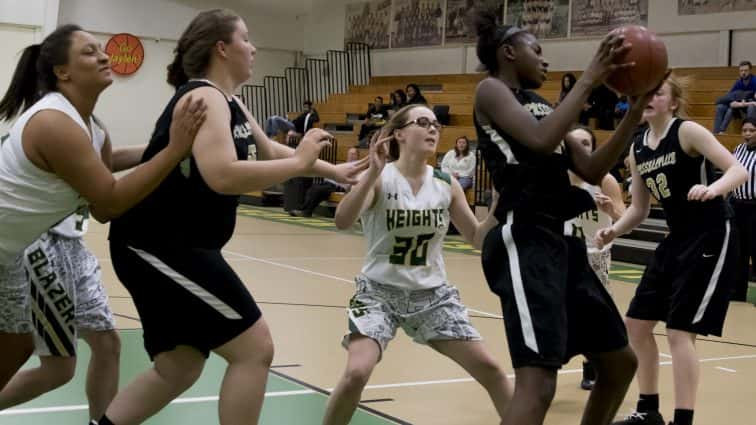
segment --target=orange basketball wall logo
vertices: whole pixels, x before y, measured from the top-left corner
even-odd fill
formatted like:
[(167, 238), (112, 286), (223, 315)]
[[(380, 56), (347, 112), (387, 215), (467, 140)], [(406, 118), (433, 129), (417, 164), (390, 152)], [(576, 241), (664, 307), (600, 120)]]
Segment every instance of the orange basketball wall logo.
[(140, 39), (131, 34), (121, 33), (112, 36), (108, 41), (105, 47), (105, 52), (110, 56), (111, 68), (116, 74), (125, 75), (130, 75), (135, 73), (141, 66), (144, 60), (144, 49)]

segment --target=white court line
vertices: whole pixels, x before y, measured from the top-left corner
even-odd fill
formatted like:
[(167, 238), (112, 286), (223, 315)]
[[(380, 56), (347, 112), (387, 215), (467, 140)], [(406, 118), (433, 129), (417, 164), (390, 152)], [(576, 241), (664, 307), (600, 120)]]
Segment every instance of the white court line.
[(223, 250), (224, 253), (227, 253), (251, 260), (288, 269), (323, 277), (332, 279), (348, 283), (352, 283), (355, 281), (352, 279), (347, 279), (331, 275), (321, 273), (301, 268), (259, 258), (249, 256), (231, 251), (227, 250)]
[[(389, 384), (369, 385), (364, 389), (379, 389), (431, 385), (473, 382), (474, 378), (457, 378), (455, 379), (424, 381), (406, 382)], [(83, 410), (87, 410), (89, 405), (70, 405), (68, 406), (60, 406), (39, 408), (19, 409), (12, 409), (0, 411), (0, 416), (5, 415), (14, 415), (70, 411)], [(319, 392), (313, 390), (305, 389), (306, 390), (284, 391), (270, 392), (265, 394), (265, 397), (273, 397), (315, 394)], [(207, 396), (205, 397), (180, 398), (171, 402), (171, 404), (179, 404), (217, 401), (219, 396)], [(700, 363), (731, 360), (756, 359), (756, 355), (743, 355), (741, 356), (736, 356), (700, 359)], [(582, 373), (582, 368), (578, 369), (573, 369), (559, 370), (558, 375)], [(735, 372), (735, 370), (721, 367), (716, 368), (730, 372)], [(660, 365), (671, 365), (673, 362), (660, 362)], [(514, 378), (514, 374), (509, 374), (509, 378)], [(333, 388), (325, 390), (331, 392)]]
[(719, 366), (716, 367), (716, 369), (731, 373), (736, 373), (737, 371), (733, 369), (723, 367)]
[[(253, 257), (227, 250), (223, 250), (223, 252), (246, 259), (280, 267), (305, 273), (336, 280), (351, 284), (355, 283), (353, 279), (346, 279), (339, 277), (322, 273), (277, 262), (259, 258)], [(468, 307), (468, 310), (481, 314), (495, 318), (502, 319), (502, 316), (497, 315), (478, 310), (472, 309)]]
[(668, 358), (672, 358), (672, 356), (668, 354), (661, 352), (659, 352), (660, 357)]
[(503, 317), (499, 315), (494, 314), (474, 309), (468, 307), (467, 309), (472, 312), (477, 313), (490, 317), (499, 319), (503, 319)]
[[(16, 409), (12, 409), (0, 411), (0, 415), (17, 415), (43, 413), (48, 413), (72, 411), (88, 410), (89, 405), (69, 405), (67, 406), (61, 406), (38, 408)], [(207, 396), (203, 397), (195, 397), (179, 398), (170, 402), (170, 404), (185, 404), (190, 403), (213, 402), (219, 400), (219, 396)], [(307, 389), (305, 390), (283, 391), (269, 392), (265, 394), (265, 398), (270, 397), (293, 396), (319, 393), (313, 390)]]

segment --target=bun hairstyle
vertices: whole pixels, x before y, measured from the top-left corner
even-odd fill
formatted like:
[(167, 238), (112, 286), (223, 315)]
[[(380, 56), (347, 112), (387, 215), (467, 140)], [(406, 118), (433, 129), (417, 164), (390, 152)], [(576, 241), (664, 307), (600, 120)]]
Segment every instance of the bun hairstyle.
[(470, 17), (473, 27), (475, 29), (477, 37), (476, 52), (481, 65), (477, 70), (492, 73), (498, 72), (499, 68), (497, 57), (498, 48), (503, 44), (507, 43), (512, 44), (518, 34), (525, 31), (516, 26), (498, 24), (499, 18), (493, 9), (472, 9)]
[(212, 51), (218, 41), (229, 43), (236, 26), (237, 21), (241, 19), (235, 12), (225, 9), (214, 9), (200, 12), (189, 24), (181, 36), (174, 51), (174, 61), (167, 66), (168, 73), (167, 82), (177, 88), (187, 83), (190, 78), (203, 78), (210, 63)]

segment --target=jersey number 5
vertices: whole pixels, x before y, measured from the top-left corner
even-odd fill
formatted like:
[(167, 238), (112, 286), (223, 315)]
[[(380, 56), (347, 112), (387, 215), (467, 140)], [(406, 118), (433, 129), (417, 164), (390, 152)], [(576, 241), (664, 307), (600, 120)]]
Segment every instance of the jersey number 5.
[(415, 266), (427, 266), (427, 260), (428, 243), (433, 238), (434, 233), (422, 234), (415, 237), (404, 237), (396, 236), (392, 255), (388, 258), (391, 264)]
[(666, 174), (661, 173), (656, 176), (656, 180), (650, 177), (646, 179), (646, 185), (651, 191), (654, 197), (658, 200), (669, 198), (671, 194), (669, 189)]

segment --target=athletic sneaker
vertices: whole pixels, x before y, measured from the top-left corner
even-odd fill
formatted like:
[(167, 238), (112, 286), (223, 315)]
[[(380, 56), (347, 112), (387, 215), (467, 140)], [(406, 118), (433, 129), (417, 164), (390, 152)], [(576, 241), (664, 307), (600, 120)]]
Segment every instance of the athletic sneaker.
[(621, 421), (615, 422), (611, 425), (665, 425), (664, 419), (661, 414), (657, 411), (650, 412), (634, 412), (623, 420)]

